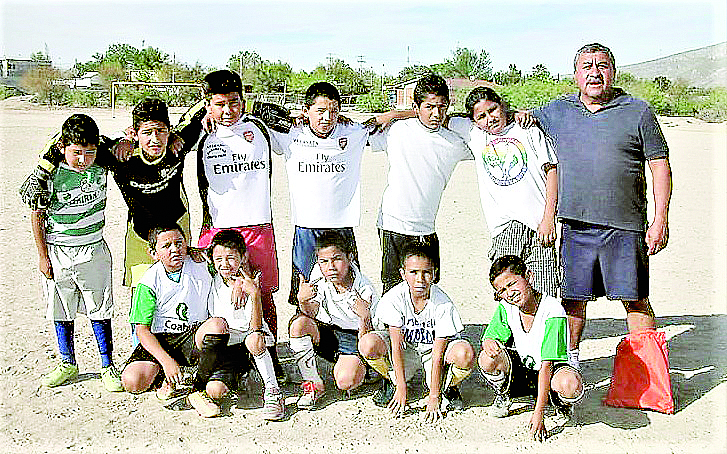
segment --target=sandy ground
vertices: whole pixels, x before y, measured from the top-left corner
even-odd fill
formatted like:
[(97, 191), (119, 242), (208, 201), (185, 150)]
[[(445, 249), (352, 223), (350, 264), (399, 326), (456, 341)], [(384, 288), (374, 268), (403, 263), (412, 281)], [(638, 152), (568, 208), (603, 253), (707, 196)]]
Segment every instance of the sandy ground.
[[(41, 387), (39, 378), (57, 363), (57, 348), (51, 322), (45, 320), (28, 209), (22, 205), (16, 190), (34, 164), (39, 148), (73, 111), (36, 107), (10, 100), (0, 105), (0, 219), (0, 290), (0, 444), (5, 452), (223, 452), (377, 452), (480, 452), (661, 453), (727, 453), (727, 334), (726, 174), (727, 124), (706, 124), (689, 118), (661, 118), (670, 149), (675, 189), (670, 209), (670, 246), (652, 260), (651, 294), (660, 327), (668, 336), (676, 415), (601, 406), (607, 389), (615, 348), (626, 329), (622, 305), (602, 300), (589, 305), (589, 319), (581, 354), (588, 391), (572, 422), (562, 428), (547, 418), (550, 437), (542, 446), (528, 440), (526, 426), (533, 404), (521, 401), (509, 418), (494, 420), (486, 414), (493, 397), (476, 372), (462, 386), (467, 408), (430, 427), (422, 424), (419, 410), (394, 420), (370, 401), (374, 386), (364, 387), (349, 397), (330, 390), (318, 411), (298, 411), (294, 404), (297, 384), (285, 385), (289, 417), (281, 422), (267, 422), (260, 417), (261, 389), (254, 382), (219, 419), (203, 420), (192, 411), (166, 409), (151, 392), (138, 395), (104, 392), (99, 379), (99, 360), (89, 321), (80, 316), (76, 330), (76, 346), (81, 375), (77, 382), (53, 389)], [(495, 306), (487, 279), (489, 237), (480, 208), (474, 164), (460, 163), (443, 197), (437, 227), (442, 247), (443, 276), (441, 284), (456, 303), (467, 326), (467, 336), (475, 342)], [(385, 181), (386, 155), (366, 153), (363, 162), (361, 225), (356, 233), (364, 273), (379, 283), (380, 254), (374, 221)], [(106, 237), (114, 258), (115, 315), (113, 321), (116, 363), (121, 365), (129, 355), (129, 291), (121, 286), (125, 205), (113, 184), (108, 197)], [(274, 158), (274, 215), (281, 272), (281, 290), (276, 297), (281, 326), (285, 327), (294, 310), (286, 301), (290, 271), (291, 227), (283, 160)], [(120, 130), (130, 122), (130, 112), (88, 109), (103, 131)], [(185, 172), (195, 231), (200, 219), (193, 158), (188, 160)], [(285, 333), (278, 348), (285, 354)]]

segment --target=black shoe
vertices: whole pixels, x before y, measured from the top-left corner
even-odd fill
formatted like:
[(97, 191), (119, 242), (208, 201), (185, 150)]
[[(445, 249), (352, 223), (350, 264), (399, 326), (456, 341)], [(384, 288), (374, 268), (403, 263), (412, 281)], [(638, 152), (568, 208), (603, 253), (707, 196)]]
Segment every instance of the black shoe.
[(440, 410), (445, 412), (450, 411), (460, 411), (464, 409), (463, 399), (459, 390), (457, 386), (449, 386), (442, 394)]
[(380, 389), (374, 394), (373, 399), (374, 404), (379, 407), (387, 407), (392, 398), (395, 392), (395, 387), (391, 380), (384, 378), (382, 381)]

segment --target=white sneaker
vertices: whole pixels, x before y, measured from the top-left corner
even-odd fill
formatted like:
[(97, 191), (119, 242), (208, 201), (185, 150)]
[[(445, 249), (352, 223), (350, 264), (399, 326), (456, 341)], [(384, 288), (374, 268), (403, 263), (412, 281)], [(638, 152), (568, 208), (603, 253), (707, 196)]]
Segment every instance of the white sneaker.
[(325, 390), (323, 383), (316, 383), (312, 381), (304, 381), (301, 385), (304, 391), (303, 395), (299, 399), (297, 403), (297, 407), (304, 409), (313, 409), (318, 399), (324, 394)]
[(263, 416), (265, 420), (276, 421), (283, 419), (285, 416), (285, 403), (284, 398), (281, 392), (278, 388), (266, 388), (264, 394), (264, 405)]
[(493, 403), (489, 409), (488, 414), (490, 417), (501, 418), (507, 417), (509, 414), (509, 409), (512, 403), (512, 399), (508, 395), (504, 394), (496, 394)]

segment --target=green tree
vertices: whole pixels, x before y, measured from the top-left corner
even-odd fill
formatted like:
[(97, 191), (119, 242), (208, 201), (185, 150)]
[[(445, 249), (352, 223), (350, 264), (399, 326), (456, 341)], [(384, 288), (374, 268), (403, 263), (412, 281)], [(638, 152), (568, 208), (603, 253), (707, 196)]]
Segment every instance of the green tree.
[(434, 73), (434, 71), (431, 67), (422, 65), (415, 65), (411, 66), (408, 66), (402, 69), (399, 73), (396, 82), (405, 82), (413, 79), (417, 79), (422, 77), (426, 75)]
[(36, 51), (38, 52), (33, 52), (30, 57), (31, 61), (41, 62), (45, 62), (49, 61), (49, 57), (41, 51)]
[(510, 64), (507, 71), (500, 71), (494, 74), (493, 78), (496, 83), (500, 85), (505, 85), (516, 84), (522, 80), (522, 72), (517, 68), (515, 64)]
[(434, 70), (444, 77), (453, 78), (483, 79), (488, 80), (492, 77), (491, 61), (488, 54), (485, 50), (481, 50), (478, 55), (477, 51), (466, 48), (458, 48), (452, 52), (452, 58), (446, 60), (444, 63), (433, 65)]
[(544, 81), (547, 81), (552, 79), (551, 73), (548, 70), (544, 64), (538, 64), (533, 67), (533, 71), (530, 77), (533, 79)]

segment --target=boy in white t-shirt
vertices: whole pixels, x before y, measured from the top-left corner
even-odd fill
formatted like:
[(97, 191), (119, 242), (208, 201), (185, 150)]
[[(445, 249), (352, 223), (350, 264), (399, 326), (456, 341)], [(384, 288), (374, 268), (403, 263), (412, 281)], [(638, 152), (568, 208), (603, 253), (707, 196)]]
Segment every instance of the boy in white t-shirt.
[(559, 282), (555, 242), (556, 236), (555, 215), (557, 199), (557, 160), (551, 142), (538, 127), (523, 128), (515, 122), (514, 115), (496, 92), (489, 87), (478, 87), (471, 91), (465, 102), (468, 117), (451, 117), (447, 125), (464, 138), (475, 157), (479, 183), (481, 203), (492, 237), (492, 243), (489, 253), (491, 262), (504, 255), (515, 255), (521, 257), (534, 275), (534, 286), (539, 292), (554, 296), (558, 296)]
[[(267, 347), (274, 346), (275, 340), (262, 315), (260, 273), (251, 266), (244, 238), (237, 230), (225, 229), (215, 234), (210, 243), (207, 252), (212, 261), (217, 273), (214, 278), (208, 300), (208, 310), (211, 317), (219, 317), (226, 320), (230, 336), (228, 346), (231, 350), (226, 354), (234, 363), (235, 369), (242, 371), (240, 366), (247, 362), (241, 360), (251, 354), (264, 383), (264, 418), (270, 420), (279, 420), (285, 417), (284, 399), (274, 372), (272, 357)], [(244, 297), (240, 303), (234, 302), (234, 285), (238, 281)]]
[(353, 228), (359, 224), (360, 212), (360, 170), (363, 151), (370, 137), (377, 129), (376, 123), (382, 124), (395, 116), (395, 111), (380, 115), (364, 124), (339, 121), (340, 95), (337, 89), (329, 82), (316, 82), (307, 89), (303, 108), (304, 124), (294, 127), (287, 133), (272, 130), (273, 150), (285, 156), (291, 204), (291, 215), (295, 229), (293, 242), (291, 287), (289, 302), (297, 306), (297, 295), (300, 276), (308, 281), (315, 262), (315, 239), (326, 230), (337, 230), (350, 242), (354, 264), (359, 262)]
[(414, 109), (416, 117), (394, 123), (385, 134), (376, 134), (369, 139), (374, 150), (387, 150), (389, 166), (387, 184), (383, 194), (377, 223), (382, 249), (382, 278), (384, 293), (402, 280), (399, 271), (401, 253), (408, 244), (419, 243), (430, 248), (434, 267), (439, 270), (439, 242), (435, 230), (435, 221), (442, 195), (448, 181), (458, 162), (472, 158), (472, 154), (462, 138), (442, 125), (449, 105), (449, 90), (443, 78), (432, 74), (419, 79), (414, 91)]
[(312, 409), (324, 392), (324, 383), (317, 370), (315, 354), (335, 363), (333, 373), (337, 387), (342, 390), (349, 391), (359, 386), (364, 380), (366, 368), (357, 350), (358, 340), (372, 329), (372, 316), (378, 300), (378, 294), (370, 281), (353, 262), (353, 253), (349, 241), (337, 230), (329, 230), (322, 233), (316, 240), (317, 267), (311, 276), (311, 282), (306, 282), (301, 275), (298, 296), (300, 312), (293, 317), (289, 326), (290, 347), (295, 353), (296, 362), (303, 378), (303, 394), (298, 401), (298, 408)]
[(536, 395), (536, 404), (528, 426), (531, 434), (537, 441), (543, 441), (547, 435), (544, 419), (545, 407), (549, 399), (559, 415), (570, 419), (573, 405), (582, 398), (584, 390), (580, 373), (567, 363), (568, 330), (565, 312), (559, 299), (542, 294), (531, 286), (532, 275), (521, 258), (510, 254), (496, 259), (490, 268), (489, 279), (495, 290), (495, 300), (503, 300), (508, 304), (500, 303), (482, 337), (482, 351), (477, 360), (485, 379), (495, 390), (496, 396), (489, 413), (494, 417), (504, 417), (508, 415), (512, 397)]
[(171, 395), (175, 387), (183, 382), (182, 366), (198, 365), (194, 385), (194, 392), (188, 396), (189, 401), (202, 417), (210, 417), (218, 415), (220, 411), (219, 405), (213, 399), (222, 398), (233, 386), (233, 372), (219, 366), (226, 363), (223, 357), (229, 338), (226, 322), (220, 318), (208, 318), (207, 303), (212, 281), (206, 262), (197, 263), (188, 256), (186, 240), (180, 226), (173, 224), (151, 228), (148, 240), (152, 255), (157, 261), (142, 277), (134, 293), (130, 314), (130, 323), (134, 325), (139, 342), (126, 364), (121, 377), (124, 388), (131, 393), (141, 393), (150, 388), (157, 380), (159, 373), (163, 371), (164, 383), (157, 393), (160, 398)]
[(381, 390), (374, 396), (374, 403), (379, 406), (387, 406), (391, 412), (398, 415), (404, 411), (407, 398), (407, 383), (419, 369), (424, 369), (429, 392), (426, 402), (425, 420), (434, 422), (440, 419), (443, 412), (464, 408), (457, 385), (470, 374), (474, 361), (474, 350), (468, 342), (460, 337), (464, 328), (455, 306), (446, 294), (434, 282), (437, 272), (430, 247), (419, 244), (409, 244), (403, 251), (400, 272), (403, 281), (382, 296), (374, 315), (377, 321), (388, 326), (388, 330), (380, 330), (369, 333), (359, 341), (359, 350), (369, 364), (384, 377)]

